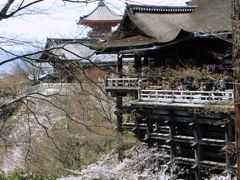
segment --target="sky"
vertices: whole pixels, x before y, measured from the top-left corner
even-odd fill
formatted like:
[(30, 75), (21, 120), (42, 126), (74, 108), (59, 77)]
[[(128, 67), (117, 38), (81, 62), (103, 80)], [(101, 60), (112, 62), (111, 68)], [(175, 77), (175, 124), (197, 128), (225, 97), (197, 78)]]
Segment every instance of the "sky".
[[(47, 0), (42, 3), (37, 4), (27, 11), (22, 13), (25, 15), (18, 16), (8, 19), (0, 21), (0, 47), (4, 48), (15, 53), (21, 53), (29, 51), (32, 51), (33, 47), (36, 48), (43, 48), (46, 42), (47, 38), (77, 38), (86, 37), (87, 31), (90, 29), (83, 26), (80, 26), (76, 24), (80, 17), (88, 14), (94, 10), (99, 2), (87, 3), (89, 4), (81, 3), (65, 3), (60, 0)], [(178, 6), (185, 5), (186, 0), (105, 0), (105, 4), (111, 9), (115, 12), (119, 14), (123, 14), (124, 12), (126, 2), (130, 4), (140, 4), (161, 5)], [(5, 44), (6, 38), (12, 39), (15, 43), (9, 44)], [(4, 59), (7, 57), (4, 53), (0, 52), (0, 60)], [(1, 0), (0, 6), (7, 0)], [(33, 0), (27, 0), (29, 2)]]
[[(98, 2), (90, 3), (86, 4), (74, 3), (64, 3), (60, 0), (48, 0), (43, 3), (40, 3), (36, 6), (33, 7), (36, 9), (40, 8), (40, 14), (33, 14), (22, 16), (0, 21), (0, 35), (11, 36), (16, 36), (20, 37), (24, 39), (30, 39), (43, 40), (47, 37), (77, 37), (86, 35), (86, 33), (82, 33), (85, 27), (76, 25), (76, 23), (79, 19), (79, 17), (90, 13), (96, 7)], [(186, 0), (128, 0), (126, 2), (131, 3), (142, 4), (165, 5), (184, 5)], [(105, 3), (113, 10), (119, 14), (123, 14), (125, 6), (125, 1), (123, 0), (105, 0)]]

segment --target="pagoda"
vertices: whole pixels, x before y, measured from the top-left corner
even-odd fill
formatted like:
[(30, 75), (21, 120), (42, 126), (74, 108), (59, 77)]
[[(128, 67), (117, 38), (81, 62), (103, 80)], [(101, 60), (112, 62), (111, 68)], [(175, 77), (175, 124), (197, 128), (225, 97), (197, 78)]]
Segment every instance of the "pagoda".
[(102, 38), (106, 37), (106, 35), (110, 34), (112, 30), (112, 28), (120, 23), (122, 19), (122, 16), (117, 14), (109, 9), (104, 2), (104, 0), (99, 0), (98, 6), (89, 14), (80, 18), (79, 22), (76, 24), (84, 25), (92, 28), (93, 29), (89, 32), (88, 33), (88, 37), (93, 38)]

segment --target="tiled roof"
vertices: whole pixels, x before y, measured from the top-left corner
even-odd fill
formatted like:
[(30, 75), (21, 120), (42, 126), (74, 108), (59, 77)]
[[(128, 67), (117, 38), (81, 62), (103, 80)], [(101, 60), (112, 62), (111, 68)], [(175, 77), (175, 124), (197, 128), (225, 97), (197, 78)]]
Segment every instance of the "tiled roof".
[(117, 14), (108, 8), (103, 1), (100, 1), (96, 9), (88, 15), (81, 17), (80, 18), (79, 24), (84, 24), (84, 22), (89, 21), (116, 21), (120, 22), (122, 20), (122, 16)]
[[(159, 42), (167, 42), (172, 40), (176, 38), (180, 31), (183, 30), (189, 32), (213, 32), (226, 31), (231, 30), (230, 13), (229, 8), (230, 10), (230, 0), (210, 0), (212, 1), (204, 0), (200, 0), (199, 5), (192, 13), (188, 12), (182, 13), (176, 14), (178, 13), (150, 13), (146, 12), (142, 13), (129, 13), (128, 15), (133, 23), (139, 28), (147, 35), (151, 37), (155, 37)], [(167, 9), (164, 6), (163, 9)]]
[[(42, 55), (40, 59), (44, 62), (48, 61), (51, 57), (55, 57), (58, 59), (56, 60), (70, 61), (89, 62), (97, 63), (100, 62), (116, 61), (117, 60), (117, 56), (112, 54), (106, 54), (108, 55), (103, 54), (97, 55), (94, 50), (89, 47), (93, 42), (93, 40), (89, 39), (54, 39), (48, 38), (47, 41), (46, 45), (46, 52)], [(51, 49), (49, 52), (47, 49)]]
[(99, 45), (100, 49), (102, 46), (104, 50), (106, 53), (105, 49), (108, 49), (106, 48), (111, 47), (111, 49), (114, 49), (114, 51), (118, 51), (118, 49), (128, 49), (128, 47), (135, 47), (142, 46), (146, 46), (150, 44), (152, 44), (156, 42), (156, 39), (146, 37), (139, 35), (135, 35), (137, 36), (134, 36), (122, 39), (111, 41), (103, 42)]
[[(130, 5), (125, 13), (124, 18), (119, 27), (112, 37), (108, 44), (114, 44), (114, 38), (116, 42), (120, 40), (129, 39), (129, 37), (135, 36), (140, 34), (149, 38), (149, 40), (156, 40), (152, 43), (166, 43), (174, 41), (178, 37), (181, 32), (185, 32), (192, 36), (198, 33), (208, 34), (212, 34), (227, 31), (231, 31), (231, 0), (198, 0), (198, 6), (192, 11), (191, 9), (194, 7), (178, 7), (154, 6), (148, 7), (144, 6), (142, 7), (134, 5)], [(127, 46), (129, 45), (128, 41), (125, 41)], [(164, 13), (165, 10), (169, 11), (169, 13)], [(180, 13), (176, 13), (179, 9)], [(188, 11), (183, 11), (188, 8)], [(132, 31), (132, 34), (128, 33)]]

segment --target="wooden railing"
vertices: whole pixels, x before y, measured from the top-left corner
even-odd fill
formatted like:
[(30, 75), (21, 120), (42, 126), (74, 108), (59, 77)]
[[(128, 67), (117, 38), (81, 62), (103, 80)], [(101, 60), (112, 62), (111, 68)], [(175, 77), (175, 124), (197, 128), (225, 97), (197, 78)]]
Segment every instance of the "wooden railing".
[(133, 87), (138, 88), (139, 84), (139, 80), (144, 81), (144, 79), (134, 78), (107, 78), (109, 79), (105, 79), (105, 88), (114, 87), (120, 87), (118, 88), (127, 87), (125, 88), (129, 87)]
[(157, 88), (158, 86), (150, 86), (150, 89), (146, 90), (147, 89), (143, 89), (144, 83), (142, 82), (146, 81), (146, 79), (132, 78), (107, 78), (109, 79), (105, 79), (105, 88), (108, 89), (133, 89), (138, 91), (138, 101), (148, 102), (152, 102), (177, 103), (200, 104), (202, 104), (214, 102), (225, 102), (232, 101), (233, 99), (233, 90), (219, 91), (190, 91), (168, 90), (154, 90), (155, 87)]
[(138, 93), (138, 100), (140, 101), (149, 102), (153, 102), (178, 103), (200, 104), (204, 104), (210, 102), (215, 102), (224, 101), (228, 102), (233, 100), (233, 90), (221, 91), (185, 91), (165, 90), (142, 90), (140, 89)]

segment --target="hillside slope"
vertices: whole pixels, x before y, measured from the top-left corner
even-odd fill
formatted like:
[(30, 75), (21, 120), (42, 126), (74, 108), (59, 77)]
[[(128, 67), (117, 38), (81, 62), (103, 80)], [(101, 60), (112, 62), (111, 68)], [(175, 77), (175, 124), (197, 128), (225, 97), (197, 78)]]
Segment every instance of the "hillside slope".
[[(112, 152), (112, 153), (102, 157), (98, 162), (90, 165), (86, 167), (80, 171), (72, 171), (72, 173), (76, 175), (65, 177), (59, 178), (59, 180), (88, 180), (97, 179), (108, 180), (112, 179), (121, 180), (169, 180), (170, 178), (169, 172), (169, 168), (167, 164), (163, 165), (158, 164), (161, 157), (165, 155), (165, 152), (160, 152), (155, 148), (148, 148), (145, 144), (141, 144), (136, 146), (125, 152), (125, 157), (121, 163), (118, 159), (118, 155), (116, 152)], [(228, 180), (231, 178), (227, 176), (210, 175), (207, 179), (214, 180)], [(185, 169), (178, 169), (178, 173), (181, 174)], [(232, 178), (234, 180), (237, 178)]]

